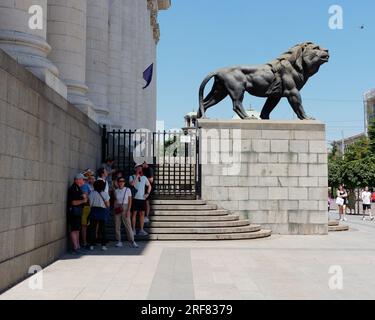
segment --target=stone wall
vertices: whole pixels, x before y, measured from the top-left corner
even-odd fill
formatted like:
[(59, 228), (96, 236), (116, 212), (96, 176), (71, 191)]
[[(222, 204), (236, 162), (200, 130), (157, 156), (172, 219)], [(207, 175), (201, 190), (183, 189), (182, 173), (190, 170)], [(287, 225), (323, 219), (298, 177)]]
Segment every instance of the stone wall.
[(100, 158), (100, 128), (85, 115), (10, 57), (0, 50), (0, 252), (0, 292), (27, 275), (29, 267), (33, 265), (44, 266), (56, 260), (66, 250), (66, 203), (67, 189), (75, 173), (86, 168), (97, 168)]
[(249, 218), (252, 223), (260, 224), (265, 228), (270, 228), (274, 233), (285, 234), (327, 234), (327, 224), (328, 220), (327, 205), (328, 172), (327, 167), (327, 150), (325, 136), (325, 125), (315, 121), (228, 121), (200, 120), (199, 125), (201, 132), (202, 194), (202, 198), (239, 214), (243, 218)]

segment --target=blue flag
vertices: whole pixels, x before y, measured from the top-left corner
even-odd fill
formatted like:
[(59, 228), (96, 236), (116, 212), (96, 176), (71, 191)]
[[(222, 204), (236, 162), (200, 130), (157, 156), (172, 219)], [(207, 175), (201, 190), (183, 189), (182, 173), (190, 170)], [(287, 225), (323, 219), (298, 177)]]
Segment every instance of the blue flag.
[(152, 64), (144, 71), (143, 76), (143, 77), (146, 82), (145, 88), (144, 86), (143, 89), (145, 89), (151, 84), (153, 75), (153, 65), (155, 64)]

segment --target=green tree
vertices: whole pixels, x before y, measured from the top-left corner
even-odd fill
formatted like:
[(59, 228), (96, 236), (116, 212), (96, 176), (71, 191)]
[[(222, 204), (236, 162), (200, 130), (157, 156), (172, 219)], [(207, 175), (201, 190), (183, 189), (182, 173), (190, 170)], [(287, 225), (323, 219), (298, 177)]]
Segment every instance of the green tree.
[(368, 130), (369, 144), (371, 152), (375, 155), (375, 118), (374, 118), (370, 120)]
[(334, 187), (336, 187), (343, 183), (343, 168), (344, 168), (342, 159), (334, 159), (330, 158), (328, 164), (328, 174), (329, 186)]
[(348, 187), (353, 189), (356, 188), (363, 188), (366, 186), (371, 186), (369, 187), (375, 186), (375, 157), (371, 156), (366, 158), (350, 161), (346, 161), (341, 169), (343, 183)]
[(363, 159), (370, 157), (372, 154), (370, 147), (370, 143), (369, 139), (365, 138), (363, 138), (356, 142), (346, 148), (345, 153), (345, 158), (347, 161), (351, 161)]
[(346, 156), (338, 155), (337, 148), (332, 147), (332, 150), (329, 156), (329, 162), (328, 166), (329, 170), (329, 186), (336, 187), (343, 182), (347, 187), (352, 189), (357, 188), (362, 188), (366, 186), (375, 187), (375, 155), (371, 150), (371, 140), (364, 138), (347, 147), (345, 154)]

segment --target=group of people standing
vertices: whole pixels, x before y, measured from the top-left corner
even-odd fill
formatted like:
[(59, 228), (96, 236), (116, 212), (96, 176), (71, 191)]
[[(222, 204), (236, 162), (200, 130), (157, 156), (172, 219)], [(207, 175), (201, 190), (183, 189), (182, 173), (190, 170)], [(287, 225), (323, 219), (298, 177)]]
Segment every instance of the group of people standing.
[[(72, 254), (82, 254), (86, 251), (95, 249), (95, 247), (99, 242), (103, 251), (108, 250), (107, 245), (107, 224), (113, 213), (114, 224), (115, 224), (116, 247), (123, 247), (123, 243), (121, 237), (121, 226), (124, 224), (129, 245), (134, 248), (139, 248), (134, 238), (136, 234), (143, 236), (148, 235), (144, 228), (145, 223), (149, 221), (150, 206), (149, 199), (152, 190), (153, 176), (153, 169), (145, 162), (135, 165), (135, 174), (129, 177), (127, 182), (123, 172), (113, 169), (114, 163), (113, 159), (109, 158), (95, 173), (89, 169), (76, 175), (73, 183), (68, 190), (68, 225), (70, 229), (71, 251)], [(137, 234), (136, 228), (139, 217), (139, 229)]]
[[(347, 208), (350, 202), (354, 202), (354, 204), (350, 205), (350, 211), (355, 210), (355, 204), (357, 200), (355, 192), (353, 191), (348, 192), (344, 185), (340, 185), (337, 191), (336, 198), (336, 204), (338, 205), (339, 213), (339, 221), (347, 221), (346, 212), (347, 212)], [(372, 214), (372, 202), (374, 202), (375, 198), (374, 199), (375, 194), (370, 191), (369, 187), (365, 187), (363, 191), (360, 194), (358, 199), (362, 201), (363, 217), (362, 216), (363, 221), (366, 221), (366, 216), (369, 216), (370, 221), (374, 221), (375, 217)]]

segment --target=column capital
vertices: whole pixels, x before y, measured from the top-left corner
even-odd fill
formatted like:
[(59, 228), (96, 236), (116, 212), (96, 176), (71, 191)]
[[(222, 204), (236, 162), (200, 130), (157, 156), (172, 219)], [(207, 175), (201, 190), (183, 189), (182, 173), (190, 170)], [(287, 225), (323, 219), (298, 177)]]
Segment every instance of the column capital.
[[(46, 34), (47, 0), (24, 0), (20, 1), (2, 1), (0, 5), (0, 49), (2, 49), (19, 63), (30, 71), (42, 81), (65, 98), (67, 97), (67, 89), (65, 85), (59, 78), (59, 71), (57, 66), (48, 59), (48, 55), (51, 51), (51, 46), (47, 43)], [(39, 14), (38, 19), (43, 19), (43, 27), (39, 29), (31, 29), (28, 24), (31, 17), (28, 9), (34, 5), (40, 6), (42, 10)]]

